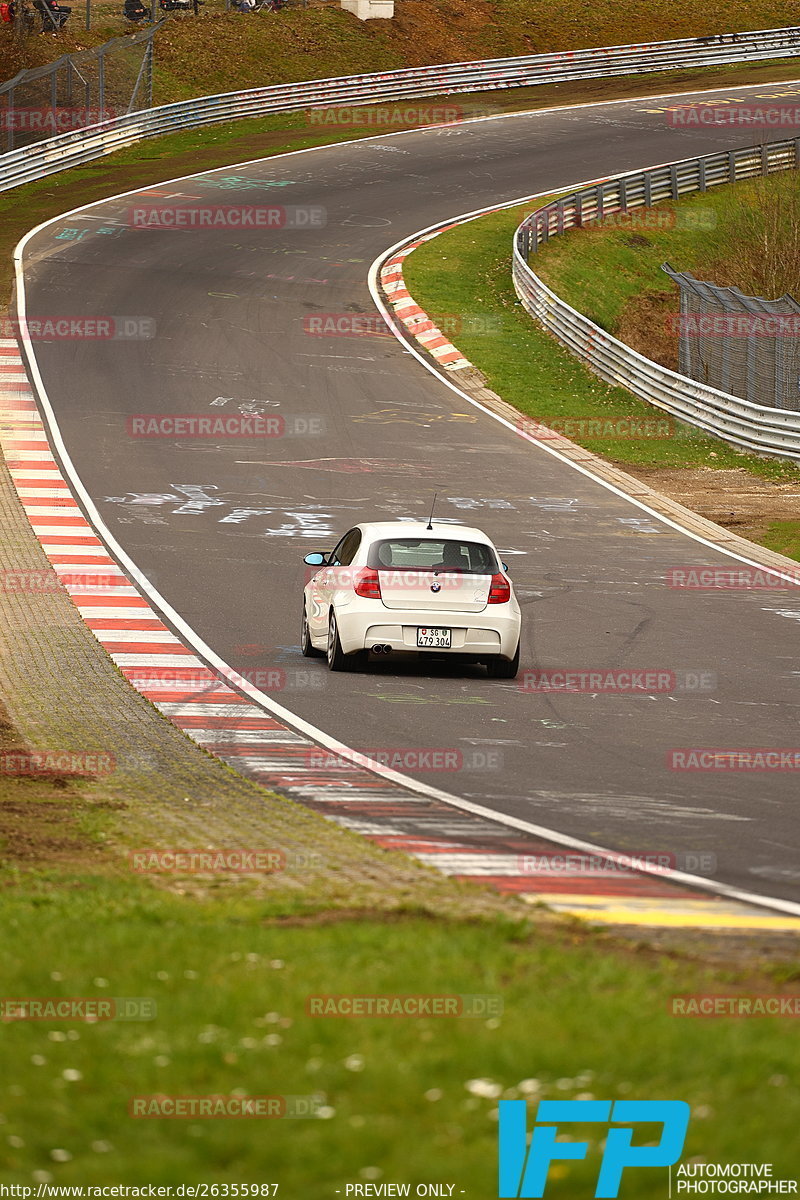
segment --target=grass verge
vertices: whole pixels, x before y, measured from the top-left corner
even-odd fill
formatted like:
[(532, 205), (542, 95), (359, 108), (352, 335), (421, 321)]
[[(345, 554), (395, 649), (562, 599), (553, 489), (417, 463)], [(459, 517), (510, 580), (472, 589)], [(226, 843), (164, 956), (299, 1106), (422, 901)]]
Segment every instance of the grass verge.
[[(454, 62), (678, 38), (713, 35), (725, 31), (761, 29), (790, 25), (794, 18), (784, 0), (716, 0), (702, 9), (687, 0), (655, 0), (646, 6), (619, 5), (607, 0), (587, 6), (586, 0), (563, 0), (557, 7), (540, 0), (397, 0), (393, 20), (360, 21), (331, 0), (292, 4), (279, 14), (244, 15), (225, 11), (224, 0), (205, 0), (198, 17), (174, 15), (157, 40), (155, 82), (160, 103), (207, 92), (443, 62)], [(2, 78), (9, 78), (22, 68), (39, 65), (64, 53), (99, 44), (132, 28), (123, 18), (121, 0), (91, 0), (92, 30), (83, 29), (86, 0), (74, 0), (72, 17), (62, 33), (15, 38), (15, 28), (0, 25), (0, 56), (7, 65)], [(138, 62), (117, 52), (116, 60), (130, 85), (135, 78)]]
[[(4, 1022), (0, 1044), (0, 1178), (7, 1182), (107, 1183), (278, 1182), (281, 1196), (327, 1195), (351, 1181), (452, 1182), (468, 1196), (495, 1196), (497, 1097), (683, 1098), (695, 1110), (684, 1155), (737, 1161), (743, 1153), (775, 1164), (775, 1176), (796, 1173), (800, 1092), (786, 1074), (786, 1029), (779, 1018), (697, 1020), (671, 1016), (670, 996), (694, 992), (791, 991), (793, 986), (670, 956), (621, 948), (605, 937), (506, 918), (451, 922), (401, 915), (390, 921), (361, 912), (356, 920), (286, 921), (247, 895), (182, 896), (113, 874), (79, 871), (0, 878), (4, 996), (147, 997), (156, 1002), (156, 1016), (147, 1022)], [(233, 1094), (316, 1096), (324, 1106), (316, 1119), (276, 1120), (132, 1120), (127, 1111), (131, 1096)], [(325, 1018), (307, 1015), (311, 995), (477, 995), (498, 996), (504, 1011), (494, 1018)], [(556, 1168), (547, 1191), (557, 1198), (592, 1194), (603, 1131), (587, 1126), (588, 1162)], [(655, 1174), (636, 1170), (625, 1180), (626, 1197), (652, 1197)]]

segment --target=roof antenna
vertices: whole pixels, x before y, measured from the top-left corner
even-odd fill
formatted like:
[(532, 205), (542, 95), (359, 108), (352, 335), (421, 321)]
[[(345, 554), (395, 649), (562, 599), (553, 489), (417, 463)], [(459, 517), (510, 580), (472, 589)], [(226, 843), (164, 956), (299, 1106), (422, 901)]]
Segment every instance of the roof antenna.
[(432, 518), (436, 500), (438, 493), (434, 493), (429, 520), (426, 529), (432, 531)]

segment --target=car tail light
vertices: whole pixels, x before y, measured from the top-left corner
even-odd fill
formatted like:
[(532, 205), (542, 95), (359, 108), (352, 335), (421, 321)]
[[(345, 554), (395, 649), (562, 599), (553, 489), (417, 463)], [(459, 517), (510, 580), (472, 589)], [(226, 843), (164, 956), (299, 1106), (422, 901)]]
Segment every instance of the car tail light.
[(501, 572), (492, 576), (488, 598), (488, 603), (504, 603), (510, 601), (510, 585), (508, 581)]
[(358, 571), (354, 577), (354, 590), (357, 595), (366, 598), (381, 599), (381, 593), (379, 575), (377, 570), (373, 568), (365, 568)]

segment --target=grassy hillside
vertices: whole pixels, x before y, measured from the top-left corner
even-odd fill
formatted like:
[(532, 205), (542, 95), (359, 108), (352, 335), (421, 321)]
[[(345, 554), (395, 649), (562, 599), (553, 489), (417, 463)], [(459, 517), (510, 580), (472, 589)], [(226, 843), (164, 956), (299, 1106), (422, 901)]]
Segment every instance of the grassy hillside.
[(675, 370), (678, 366), (678, 338), (669, 325), (670, 316), (678, 312), (677, 288), (660, 267), (667, 260), (677, 271), (689, 271), (697, 277), (724, 286), (735, 286), (747, 294), (773, 299), (787, 292), (800, 300), (800, 200), (798, 173), (791, 172), (685, 198), (676, 206), (660, 206), (669, 219), (659, 228), (651, 222), (646, 228), (633, 213), (630, 224), (620, 227), (617, 218), (556, 238), (536, 256), (535, 269), (562, 297), (633, 348)]
[[(688, 0), (654, 0), (642, 5), (622, 5), (611, 0), (564, 0), (556, 6), (541, 0), (397, 0), (395, 19), (361, 22), (330, 0), (312, 0), (308, 7), (295, 6), (277, 14), (246, 16), (224, 12), (224, 0), (207, 0), (198, 18), (177, 16), (159, 37), (156, 80), (159, 101), (239, 87), (415, 65), (708, 34), (721, 31), (776, 27), (796, 23), (796, 9), (783, 0), (716, 0), (699, 8)], [(0, 28), (0, 76), (7, 79), (22, 67), (43, 63), (72, 50), (98, 44), (128, 30), (121, 16), (121, 0), (92, 3), (93, 27), (89, 33), (82, 28), (85, 0), (75, 0), (68, 29), (58, 37), (36, 35), (17, 45), (8, 26)]]

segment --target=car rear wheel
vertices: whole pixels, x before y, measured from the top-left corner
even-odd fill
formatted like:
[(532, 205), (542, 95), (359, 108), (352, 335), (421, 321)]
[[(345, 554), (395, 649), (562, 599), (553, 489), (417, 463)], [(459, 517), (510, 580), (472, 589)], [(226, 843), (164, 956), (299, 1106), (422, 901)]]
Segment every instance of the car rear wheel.
[(487, 670), (489, 678), (502, 679), (514, 679), (518, 675), (520, 656), (520, 645), (518, 644), (514, 657), (510, 660), (502, 658), (492, 658), (487, 661)]
[(306, 608), (304, 603), (303, 607), (301, 629), (301, 638), (300, 640), (301, 652), (304, 657), (322, 657), (323, 652), (314, 647), (311, 639), (307, 616)]
[(330, 670), (335, 671), (351, 671), (356, 669), (362, 664), (366, 657), (366, 652), (354, 653), (346, 656), (342, 649), (335, 617), (335, 613), (331, 610), (329, 625), (327, 651), (327, 663)]

